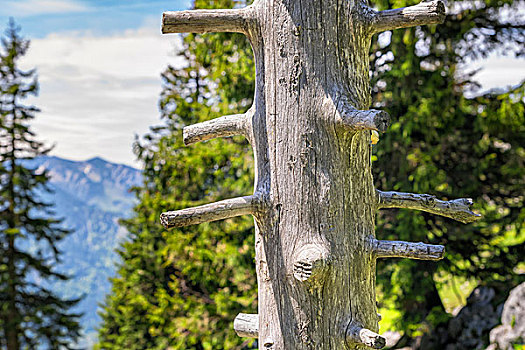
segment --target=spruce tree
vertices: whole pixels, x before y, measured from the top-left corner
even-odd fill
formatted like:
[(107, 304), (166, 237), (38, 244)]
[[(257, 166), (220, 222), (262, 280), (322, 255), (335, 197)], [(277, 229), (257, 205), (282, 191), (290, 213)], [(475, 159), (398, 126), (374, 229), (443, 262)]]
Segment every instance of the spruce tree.
[(45, 281), (53, 279), (65, 280), (69, 277), (55, 271), (59, 259), (59, 251), (56, 244), (70, 232), (60, 227), (61, 221), (56, 219), (51, 204), (44, 202), (39, 198), (43, 191), (49, 191), (47, 184), (49, 176), (46, 170), (29, 168), (28, 161), (36, 157), (46, 154), (49, 150), (44, 144), (36, 139), (29, 124), (39, 110), (35, 107), (24, 104), (23, 100), (38, 93), (37, 75), (35, 70), (23, 71), (19, 66), (20, 59), (25, 55), (29, 47), (29, 41), (22, 38), (19, 33), (20, 29), (11, 18), (5, 34), (1, 41), (2, 47), (0, 54), (0, 348), (11, 350), (41, 347), (53, 349), (71, 348), (70, 344), (79, 337), (80, 326), (78, 320), (79, 316), (69, 311), (79, 300), (64, 300), (45, 286)]
[[(144, 168), (144, 185), (135, 190), (139, 203), (135, 208), (135, 216), (123, 222), (130, 234), (130, 240), (118, 250), (122, 261), (115, 276), (111, 293), (106, 299), (102, 315), (103, 322), (99, 331), (99, 347), (103, 349), (234, 349), (246, 342), (235, 334), (231, 323), (236, 314), (244, 310), (255, 311), (257, 298), (256, 279), (253, 263), (254, 248), (253, 221), (249, 218), (237, 218), (226, 221), (168, 231), (159, 226), (158, 217), (166, 206), (184, 207), (227, 198), (233, 194), (240, 195), (251, 190), (253, 161), (249, 144), (241, 137), (213, 141), (196, 147), (183, 147), (181, 127), (217, 117), (228, 111), (245, 112), (251, 104), (254, 86), (254, 69), (250, 46), (243, 35), (225, 33), (209, 35), (187, 35), (179, 52), (187, 62), (183, 68), (169, 66), (162, 75), (163, 88), (159, 104), (163, 125), (151, 128), (150, 132), (136, 141), (135, 151)], [(233, 7), (238, 1), (222, 0), (212, 3), (207, 0), (198, 0), (194, 5), (201, 8), (218, 7)]]

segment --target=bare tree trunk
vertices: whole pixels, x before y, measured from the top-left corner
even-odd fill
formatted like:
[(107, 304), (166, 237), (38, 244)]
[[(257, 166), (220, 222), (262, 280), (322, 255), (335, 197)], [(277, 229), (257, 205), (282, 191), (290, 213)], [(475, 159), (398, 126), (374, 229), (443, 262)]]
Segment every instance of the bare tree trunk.
[(365, 27), (352, 19), (352, 2), (343, 2), (338, 6), (311, 1), (265, 1), (255, 8), (260, 30), (250, 34), (251, 38), (261, 36), (263, 40), (252, 40), (256, 58), (257, 83), (256, 88), (256, 114), (253, 125), (257, 163), (257, 192), (268, 193), (268, 214), (258, 216), (256, 227), (256, 259), (259, 290), (259, 340), (261, 349), (345, 349), (346, 330), (352, 320), (371, 330), (378, 329), (375, 301), (375, 264), (368, 241), (374, 234), (374, 190), (370, 167), (370, 133), (350, 130), (345, 123), (346, 112), (368, 108), (370, 101), (368, 66), (369, 37), (364, 35)]
[(444, 5), (438, 0), (403, 9), (376, 12), (361, 0), (260, 0), (245, 9), (166, 12), (163, 19), (163, 32), (183, 32), (231, 31), (245, 33), (251, 41), (256, 59), (256, 86), (254, 106), (244, 115), (227, 116), (185, 128), (185, 142), (191, 143), (211, 138), (239, 134), (247, 136), (254, 149), (257, 169), (254, 195), (162, 215), (161, 220), (166, 227), (197, 223), (250, 213), (256, 218), (256, 262), (259, 290), (259, 317), (242, 314), (235, 321), (240, 336), (258, 336), (261, 349), (345, 349), (382, 348), (386, 341), (377, 334), (379, 317), (376, 308), (375, 285), (375, 259), (382, 257), (404, 257), (433, 260), (441, 259), (445, 248), (418, 243), (377, 241), (373, 230), (376, 209), (398, 207), (418, 209), (468, 221), (476, 216), (468, 209), (469, 201), (450, 202), (439, 201), (430, 196), (375, 191), (371, 172), (371, 131), (386, 131), (389, 116), (383, 111), (370, 110), (369, 63), (368, 59), (371, 36), (378, 31), (439, 22), (444, 19)]

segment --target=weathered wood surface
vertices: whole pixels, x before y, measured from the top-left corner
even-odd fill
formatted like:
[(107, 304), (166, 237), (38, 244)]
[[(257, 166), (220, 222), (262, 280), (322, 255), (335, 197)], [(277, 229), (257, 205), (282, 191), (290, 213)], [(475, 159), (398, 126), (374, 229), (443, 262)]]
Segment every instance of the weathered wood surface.
[(445, 247), (441, 245), (434, 245), (422, 243), (423, 242), (418, 243), (399, 241), (389, 241), (372, 239), (373, 250), (377, 258), (405, 258), (425, 260), (440, 260), (444, 257)]
[(254, 195), (250, 196), (229, 199), (217, 202), (196, 207), (162, 213), (160, 219), (163, 226), (167, 228), (186, 226), (224, 219), (249, 214), (255, 214), (257, 210), (259, 202), (259, 198)]
[(229, 32), (234, 32), (245, 33), (248, 21), (253, 18), (245, 9), (227, 9), (207, 10), (199, 10), (177, 11), (164, 12), (162, 20), (162, 33), (186, 33)]
[(386, 339), (378, 334), (360, 326), (357, 322), (351, 322), (348, 327), (346, 335), (348, 344), (350, 347), (354, 344), (363, 344), (367, 346), (375, 349), (379, 349), (383, 348), (386, 344)]
[(256, 166), (255, 195), (165, 214), (161, 218), (166, 227), (192, 224), (251, 213), (255, 216), (256, 254), (259, 311), (257, 328), (253, 316), (240, 315), (234, 326), (239, 335), (259, 337), (259, 348), (267, 350), (288, 349), (298, 350), (321, 349), (332, 350), (378, 348), (384, 346), (384, 339), (377, 334), (379, 317), (376, 308), (375, 285), (375, 262), (378, 257), (397, 256), (425, 259), (439, 258), (439, 248), (406, 242), (375, 241), (374, 222), (377, 209), (398, 206), (410, 207), (464, 220), (474, 216), (465, 212), (462, 202), (423, 202), (402, 200), (392, 201), (393, 196), (383, 196), (374, 189), (371, 171), (371, 132), (387, 130), (389, 117), (384, 111), (369, 110), (371, 101), (368, 60), (371, 36), (378, 31), (442, 22), (445, 8), (440, 0), (402, 9), (376, 12), (363, 0), (300, 0), (257, 0), (246, 9), (224, 10), (200, 10), (165, 13), (162, 32), (195, 32), (224, 31), (245, 33), (252, 45), (256, 66), (256, 82), (254, 103), (248, 114), (224, 117), (185, 128), (185, 143), (238, 134), (245, 135), (253, 146)]
[(235, 332), (241, 337), (256, 338), (258, 337), (259, 319), (258, 314), (251, 314), (239, 313), (235, 319), (233, 325)]
[(372, 12), (372, 27), (374, 33), (390, 30), (420, 25), (437, 24), (442, 23), (445, 19), (445, 6), (442, 0), (435, 0), (437, 1), (422, 2), (414, 6), (407, 7), (376, 12)]
[(385, 132), (389, 124), (390, 118), (387, 112), (379, 110), (357, 110), (352, 105), (340, 103), (338, 116), (340, 116), (340, 123), (344, 128), (355, 131), (362, 130), (372, 130)]
[(253, 110), (243, 114), (229, 115), (214, 119), (204, 122), (188, 126), (183, 129), (183, 140), (186, 145), (211, 139), (221, 137), (225, 137), (239, 135), (247, 136), (247, 131), (249, 128), (249, 124), (253, 114)]
[(385, 192), (377, 190), (377, 205), (378, 209), (391, 208), (402, 208), (419, 210), (443, 216), (465, 223), (469, 223), (479, 219), (482, 216), (471, 211), (470, 207), (473, 203), (471, 198), (464, 198), (446, 201), (440, 200), (433, 195), (398, 192)]
[[(346, 331), (346, 340), (350, 346), (353, 344), (363, 344), (373, 348), (379, 349), (385, 346), (387, 340), (378, 334), (360, 326), (352, 321)], [(239, 336), (251, 338), (258, 338), (259, 324), (259, 318), (258, 314), (247, 314), (241, 313), (234, 319), (234, 329)], [(378, 316), (380, 318), (379, 313)]]

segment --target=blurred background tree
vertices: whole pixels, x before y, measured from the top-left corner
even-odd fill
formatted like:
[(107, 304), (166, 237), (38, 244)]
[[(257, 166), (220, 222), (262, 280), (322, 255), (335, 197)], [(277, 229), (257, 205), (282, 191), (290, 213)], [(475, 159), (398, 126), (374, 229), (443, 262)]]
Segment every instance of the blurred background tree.
[[(446, 260), (437, 263), (402, 260), (378, 261), (379, 299), (383, 315), (382, 330), (392, 328), (405, 334), (407, 339), (430, 331), (450, 317), (451, 307), (464, 303), (465, 297), (478, 282), (495, 286), (502, 294), (522, 280), (519, 251), (524, 249), (523, 208), (524, 85), (505, 91), (482, 93), (476, 90), (471, 64), (494, 53), (523, 54), (525, 39), (524, 22), (519, 18), (518, 1), (449, 1), (449, 14), (444, 24), (384, 33), (371, 49), (371, 69), (375, 106), (389, 110), (394, 120), (375, 148), (374, 173), (378, 189), (436, 194), (440, 198), (472, 197), (483, 219), (477, 223), (465, 226), (423, 213), (383, 210), (378, 217), (377, 236), (382, 239), (397, 239), (447, 245)], [(135, 190), (140, 202), (135, 209), (135, 217), (124, 222), (130, 233), (130, 239), (119, 251), (122, 261), (103, 309), (99, 348), (160, 349), (232, 349), (252, 346), (233, 333), (232, 322), (238, 312), (256, 312), (257, 293), (253, 257), (253, 234), (251, 218), (238, 218), (168, 231), (160, 226), (158, 216), (165, 210), (175, 210), (252, 193), (253, 165), (251, 149), (243, 138), (218, 139), (184, 148), (182, 142), (182, 127), (227, 114), (245, 112), (251, 105), (254, 87), (254, 64), (250, 46), (245, 37), (238, 34), (186, 35), (180, 53), (188, 60), (185, 67), (168, 67), (163, 76), (163, 89), (160, 106), (164, 123), (137, 141), (135, 150), (145, 169), (143, 186)], [(230, 8), (247, 4), (228, 0), (195, 0), (194, 8)], [(380, 9), (413, 5), (417, 1), (377, 0), (375, 4)], [(450, 300), (455, 283), (462, 284), (463, 290), (458, 286), (457, 300)]]
[[(112, 294), (108, 296), (102, 313), (103, 323), (99, 333), (99, 347), (103, 349), (233, 349), (253, 342), (238, 337), (233, 330), (232, 321), (239, 312), (257, 312), (257, 287), (254, 262), (254, 246), (253, 219), (249, 216), (166, 231), (160, 226), (159, 215), (168, 208), (175, 210), (253, 193), (253, 159), (251, 147), (243, 137), (212, 140), (206, 143), (185, 147), (182, 142), (182, 127), (226, 114), (243, 113), (251, 106), (254, 88), (254, 64), (250, 46), (244, 36), (239, 34), (186, 35), (179, 53), (187, 60), (184, 67), (168, 67), (162, 75), (163, 89), (159, 105), (164, 126), (155, 127), (135, 144), (135, 152), (144, 165), (144, 185), (134, 190), (140, 202), (135, 208), (134, 218), (122, 222), (130, 233), (130, 240), (118, 251), (122, 261), (113, 283)], [(241, 3), (229, 0), (210, 1), (196, 0), (195, 8), (230, 8)]]
[(1, 38), (0, 65), (0, 348), (11, 350), (40, 348), (59, 349), (70, 349), (79, 336), (80, 328), (78, 320), (80, 316), (69, 311), (80, 299), (66, 300), (58, 296), (45, 286), (45, 281), (56, 280), (67, 280), (68, 276), (58, 273), (55, 268), (59, 260), (58, 243), (70, 232), (61, 228), (61, 220), (54, 219), (55, 215), (51, 204), (43, 202), (39, 199), (41, 193), (49, 190), (46, 184), (50, 178), (46, 170), (26, 168), (27, 161), (46, 153), (50, 150), (35, 139), (35, 135), (31, 130), (29, 124), (39, 110), (33, 106), (26, 105), (21, 101), (38, 93), (37, 75), (35, 70), (23, 71), (18, 64), (29, 48), (29, 41), (23, 39), (19, 34), (20, 29), (11, 18), (5, 36)]
[[(475, 207), (484, 217), (478, 222), (463, 226), (445, 218), (405, 211), (380, 211), (376, 233), (379, 238), (419, 241), (446, 245), (445, 260), (438, 263), (403, 260), (378, 262), (378, 277), (387, 327), (393, 325), (410, 337), (425, 333), (450, 317), (446, 312), (463, 301), (473, 287), (480, 284), (496, 287), (503, 299), (509, 288), (524, 280), (522, 261), (525, 241), (523, 200), (524, 192), (525, 119), (524, 108), (525, 84), (521, 84), (506, 91), (481, 92), (474, 79), (476, 60), (495, 54), (510, 54), (521, 56), (525, 53), (525, 19), (523, 15), (523, 2), (489, 1), (480, 2), (464, 1), (449, 1), (447, 18), (443, 24), (383, 33), (372, 49), (371, 66), (375, 107), (385, 108), (393, 117), (394, 121), (375, 149), (374, 166), (376, 186), (381, 189), (433, 194), (440, 198), (472, 197)], [(414, 1), (375, 1), (380, 9), (412, 5)]]

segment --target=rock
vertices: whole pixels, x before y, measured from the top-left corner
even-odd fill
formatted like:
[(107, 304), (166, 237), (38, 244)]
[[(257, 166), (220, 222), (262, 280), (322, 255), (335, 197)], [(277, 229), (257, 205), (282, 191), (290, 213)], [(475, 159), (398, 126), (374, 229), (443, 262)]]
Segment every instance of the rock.
[(525, 282), (516, 287), (511, 291), (507, 300), (504, 305), (502, 315), (502, 325), (499, 326), (491, 330), (490, 335), (490, 340), (491, 344), (488, 349), (495, 350), (512, 350), (516, 348), (512, 345), (525, 345)]
[(494, 289), (486, 287), (477, 287), (467, 299), (467, 306), (462, 309), (455, 318), (451, 319), (448, 326), (449, 333), (454, 341), (456, 348), (473, 349), (481, 349), (485, 347), (484, 337), (498, 322), (500, 313), (491, 303), (495, 297), (495, 293)]
[[(525, 301), (525, 282), (512, 289), (505, 303), (500, 305), (499, 298), (494, 289), (482, 286), (475, 289), (467, 299), (467, 304), (452, 318), (445, 324), (439, 326), (431, 332), (411, 340), (410, 348), (414, 350), (506, 350), (525, 349)], [(502, 324), (498, 326), (500, 319)]]
[(501, 313), (501, 308), (498, 308), (493, 305), (496, 294), (494, 289), (482, 286), (475, 289), (467, 299), (467, 303), (446, 325), (440, 326), (431, 333), (425, 335), (419, 340), (419, 344), (415, 343), (412, 344), (413, 349), (427, 350), (431, 349), (450, 350), (479, 350), (486, 348), (488, 341), (488, 334), (492, 328), (498, 324)]

